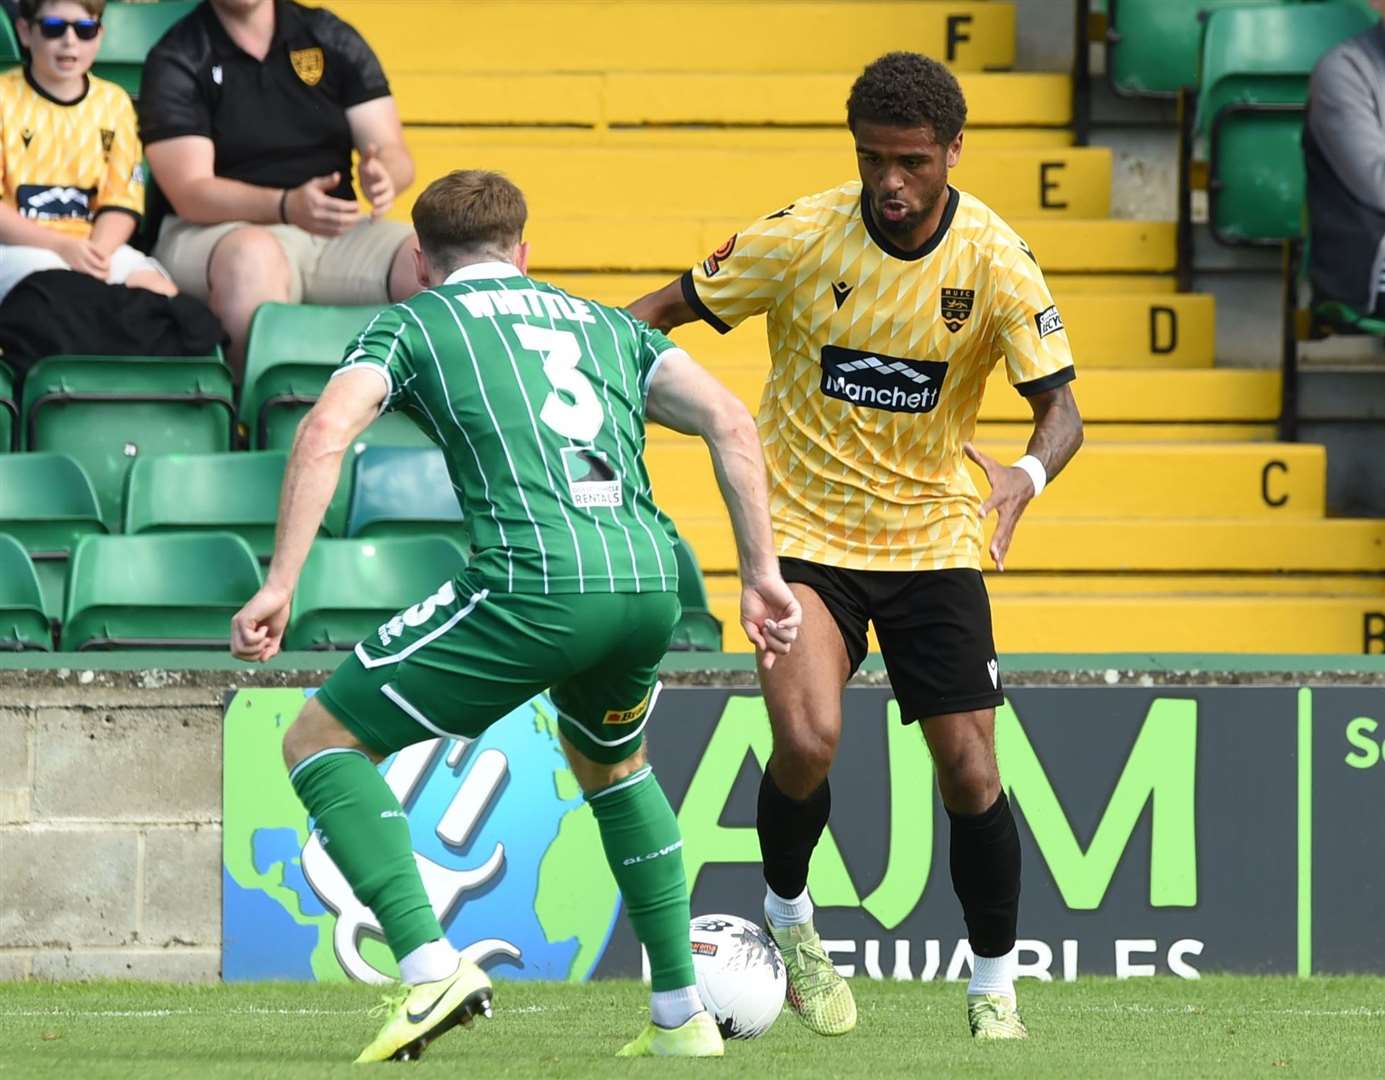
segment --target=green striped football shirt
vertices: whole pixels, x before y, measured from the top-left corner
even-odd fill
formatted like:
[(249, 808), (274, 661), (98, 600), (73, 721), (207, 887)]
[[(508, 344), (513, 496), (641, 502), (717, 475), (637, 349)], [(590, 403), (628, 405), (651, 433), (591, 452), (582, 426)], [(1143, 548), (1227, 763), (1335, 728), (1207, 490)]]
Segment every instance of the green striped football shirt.
[(336, 374), (364, 366), (381, 373), (389, 389), (382, 409), (403, 411), (442, 449), (472, 537), (472, 566), (496, 592), (547, 593), (670, 591), (677, 589), (674, 524), (653, 502), (644, 461), (646, 391), (661, 356), (675, 346), (667, 337), (619, 309), (573, 297), (554, 286), (528, 278), (508, 263), (491, 262), (463, 267), (438, 286), (382, 311), (350, 345)]

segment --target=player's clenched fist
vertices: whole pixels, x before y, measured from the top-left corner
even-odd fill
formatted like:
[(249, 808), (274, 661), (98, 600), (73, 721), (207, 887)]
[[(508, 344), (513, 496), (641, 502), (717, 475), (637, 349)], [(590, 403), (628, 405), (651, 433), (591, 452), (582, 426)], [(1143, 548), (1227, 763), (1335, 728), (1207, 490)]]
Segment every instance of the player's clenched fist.
[(989, 552), (998, 570), (1004, 572), (1004, 561), (1019, 519), (1028, 503), (1035, 495), (1034, 480), (1021, 468), (1004, 466), (968, 443), (962, 447), (967, 456), (984, 470), (992, 491), (982, 506), (982, 520), (994, 509), (997, 514), (997, 524), (990, 543)]
[(231, 620), (231, 651), (239, 660), (266, 662), (279, 652), (290, 613), (291, 593), (274, 586), (266, 585), (259, 590)]
[(760, 662), (766, 670), (771, 669), (777, 656), (787, 654), (797, 637), (802, 620), (802, 610), (799, 602), (782, 578), (777, 576), (757, 581), (747, 581), (742, 593), (741, 618), (744, 631), (760, 655)]

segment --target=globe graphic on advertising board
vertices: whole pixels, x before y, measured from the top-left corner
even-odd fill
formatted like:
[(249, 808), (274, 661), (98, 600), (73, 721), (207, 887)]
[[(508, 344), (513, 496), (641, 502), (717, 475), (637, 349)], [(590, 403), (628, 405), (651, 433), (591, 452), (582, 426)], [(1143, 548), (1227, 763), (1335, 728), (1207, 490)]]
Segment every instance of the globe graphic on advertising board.
[[(473, 742), (440, 739), (412, 746), (379, 766), (407, 812), (420, 873), (449, 940), (500, 978), (579, 980), (590, 976), (605, 949), (619, 910), (618, 894), (604, 858), (595, 821), (562, 755), (552, 705), (542, 696), (513, 711)], [(233, 828), (232, 800), (247, 799), (245, 811), (262, 823), (246, 831), (244, 848), (229, 834), (226, 845), (224, 975), (227, 979), (342, 978), (382, 981), (398, 973), (371, 914), (358, 903), (313, 835), (286, 779), (270, 800), (271, 774), (285, 717), (243, 721), (232, 713), (227, 720), (246, 724), (227, 760), (227, 823)], [(243, 776), (241, 791), (233, 792), (233, 776)]]

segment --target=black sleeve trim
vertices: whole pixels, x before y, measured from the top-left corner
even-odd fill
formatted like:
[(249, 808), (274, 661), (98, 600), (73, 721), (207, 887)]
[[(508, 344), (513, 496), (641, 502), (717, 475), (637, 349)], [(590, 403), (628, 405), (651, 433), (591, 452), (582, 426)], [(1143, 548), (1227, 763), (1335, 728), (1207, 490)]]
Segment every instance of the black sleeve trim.
[(362, 104), (392, 96), (391, 89), (387, 83), (380, 87), (365, 90), (362, 95), (352, 95), (342, 100), (342, 109), (350, 109)]
[(1027, 398), (1056, 389), (1073, 381), (1077, 377), (1074, 365), (1070, 365), (1066, 367), (1041, 378), (1022, 383), (1015, 384), (1015, 389), (1023, 396)]
[(140, 133), (141, 143), (146, 147), (155, 143), (186, 136), (197, 136), (210, 139), (214, 137), (210, 131), (204, 128), (199, 128), (186, 125), (158, 128), (148, 131), (141, 129)]
[(720, 334), (726, 334), (733, 328), (722, 320), (708, 308), (697, 293), (693, 279), (692, 270), (684, 271), (680, 279), (681, 290), (684, 300), (702, 320), (711, 326)]
[(138, 226), (142, 222), (144, 217), (141, 213), (130, 208), (119, 206), (106, 206), (98, 209), (94, 215), (93, 220), (106, 213), (120, 213), (128, 215), (133, 218)]

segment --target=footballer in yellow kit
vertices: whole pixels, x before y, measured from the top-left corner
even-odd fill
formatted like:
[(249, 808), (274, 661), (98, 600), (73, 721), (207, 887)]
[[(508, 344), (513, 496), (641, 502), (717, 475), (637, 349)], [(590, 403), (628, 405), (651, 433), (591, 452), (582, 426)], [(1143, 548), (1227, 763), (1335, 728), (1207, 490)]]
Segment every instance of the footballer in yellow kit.
[[(757, 820), (766, 880), (766, 921), (786, 957), (790, 1003), (807, 1026), (824, 1035), (845, 1034), (857, 1022), (854, 1000), (821, 945), (806, 888), (809, 860), (830, 812), (829, 770), (841, 731), (841, 690), (867, 653), (867, 625), (873, 623), (904, 723), (921, 723), (951, 823), (951, 870), (975, 959), (968, 989), (968, 1020), (976, 1038), (1024, 1038), (1013, 987), (1020, 873), (1019, 838), (994, 757), (994, 709), (1004, 700), (981, 567), (984, 517), (997, 512), (989, 553), (1000, 570), (1019, 515), (1081, 446), (1081, 422), (1069, 384), (1076, 376), (1067, 336), (1034, 254), (1019, 235), (981, 201), (948, 185), (948, 173), (961, 157), (966, 108), (959, 85), (943, 65), (914, 53), (896, 52), (877, 59), (855, 81), (846, 107), (855, 145), (860, 180), (795, 199), (744, 228), (681, 278), (630, 306), (633, 313), (663, 330), (699, 318), (726, 333), (751, 316), (765, 314), (771, 364), (758, 415), (782, 572), (805, 608), (795, 653), (760, 676), (774, 731), (774, 750), (761, 785)], [(1033, 409), (1035, 424), (1025, 456), (1008, 468), (970, 446), (988, 375), (998, 362)], [(992, 489), (983, 501), (966, 468), (967, 456), (981, 465)]]

